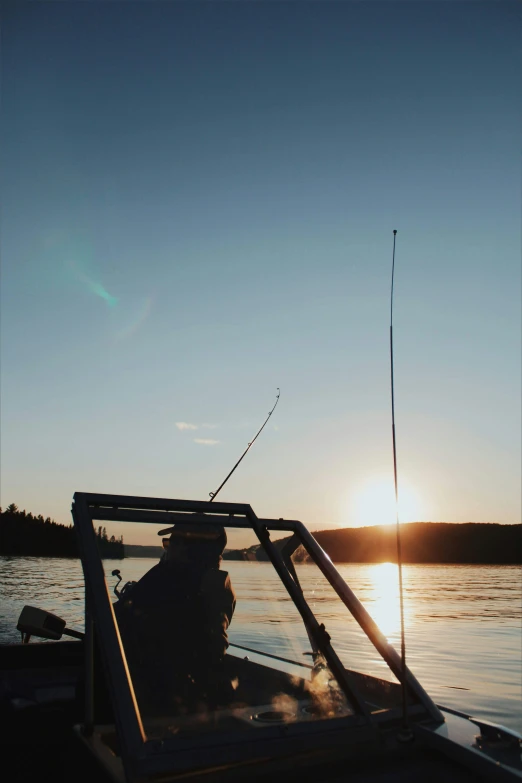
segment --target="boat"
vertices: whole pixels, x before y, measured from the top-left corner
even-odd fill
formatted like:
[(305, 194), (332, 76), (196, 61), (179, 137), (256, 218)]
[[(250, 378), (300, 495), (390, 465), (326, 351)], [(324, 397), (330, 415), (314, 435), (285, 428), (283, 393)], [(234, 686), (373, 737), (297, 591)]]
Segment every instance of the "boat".
[[(37, 607), (25, 607), (18, 624), (24, 643), (0, 648), (0, 700), (4, 729), (1, 736), (2, 750), (20, 780), (33, 780), (35, 775), (56, 779), (124, 783), (270, 781), (386, 783), (393, 781), (502, 781), (522, 781), (522, 737), (514, 731), (435, 703), (383, 634), (306, 527), (296, 520), (258, 518), (249, 504), (125, 496), (75, 492), (71, 514), (78, 537), (85, 582), (85, 631), (70, 630), (62, 619)], [(197, 537), (225, 529), (231, 539), (247, 535), (258, 542), (264, 564), (248, 559), (242, 590), (236, 587), (236, 608), (228, 629), (228, 646), (218, 674), (210, 670), (208, 680), (224, 693), (192, 700), (176, 690), (178, 671), (170, 681), (157, 662), (166, 658), (157, 650), (147, 668), (161, 682), (157, 699), (147, 699), (121, 618), (123, 604), (131, 605), (135, 585), (129, 584), (121, 591), (111, 585), (97, 547), (94, 525), (102, 522), (150, 524), (163, 536), (179, 529)], [(326, 595), (340, 604), (335, 617), (324, 611)], [(370, 671), (363, 671), (361, 660), (368, 661)], [(227, 560), (219, 568), (226, 579)], [(180, 627), (179, 647), (186, 643)], [(361, 658), (359, 645), (370, 651)], [(29, 643), (31, 636), (47, 640)]]

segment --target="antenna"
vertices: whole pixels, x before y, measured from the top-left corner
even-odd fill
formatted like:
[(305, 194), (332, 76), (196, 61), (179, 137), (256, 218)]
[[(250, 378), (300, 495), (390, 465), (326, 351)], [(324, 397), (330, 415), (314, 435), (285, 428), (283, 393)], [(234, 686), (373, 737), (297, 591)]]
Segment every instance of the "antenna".
[(247, 447), (235, 465), (215, 492), (209, 492), (211, 503), (235, 471), (249, 450), (261, 433), (276, 407), (278, 403), (280, 395), (280, 390), (278, 386), (275, 404), (268, 414), (264, 422), (251, 442), (249, 442)]
[(391, 390), (392, 433), (394, 478), (396, 513), (397, 556), (398, 564), (401, 632), (401, 680), (402, 702), (402, 719), (403, 723), (402, 730), (398, 737), (402, 741), (410, 741), (413, 737), (408, 725), (407, 708), (406, 675), (406, 654), (402, 570), (402, 560), (399, 513), (398, 500), (397, 458), (396, 447), (395, 413), (394, 402), (394, 374), (393, 351), (393, 305), (394, 283), (395, 253), (397, 230), (393, 230), (393, 249), (390, 306), (390, 356)]

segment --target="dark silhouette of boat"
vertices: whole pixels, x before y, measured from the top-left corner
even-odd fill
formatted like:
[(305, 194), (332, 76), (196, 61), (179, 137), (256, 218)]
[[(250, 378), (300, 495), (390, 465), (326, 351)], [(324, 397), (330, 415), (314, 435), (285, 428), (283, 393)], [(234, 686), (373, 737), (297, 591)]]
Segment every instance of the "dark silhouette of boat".
[[(73, 511), (86, 585), (85, 634), (79, 633), (48, 612), (27, 606), (18, 623), (26, 643), (32, 634), (50, 641), (6, 646), (0, 648), (2, 751), (16, 781), (35, 779), (86, 781), (206, 781), (271, 781), (380, 783), (430, 781), (522, 781), (521, 736), (505, 728), (435, 704), (378, 628), (311, 534), (298, 521), (260, 519), (247, 504), (177, 500), (75, 493)], [(300, 658), (282, 654), (281, 649), (261, 650), (246, 640), (230, 645), (217, 671), (206, 677), (216, 687), (193, 699), (194, 688), (175, 692), (179, 671), (172, 679), (160, 669), (165, 657), (159, 649), (147, 668), (161, 685), (152, 700), (146, 698), (120, 618), (123, 598), (132, 607), (133, 585), (120, 592), (115, 606), (105, 576), (96, 540), (97, 521), (149, 523), (171, 530), (180, 524), (197, 536), (210, 529), (245, 529), (253, 531), (280, 580), (280, 591), (272, 600), (295, 611), (289, 626), (301, 645)], [(317, 569), (326, 586), (344, 607), (347, 616), (390, 671), (390, 679), (362, 673), (344, 663), (330, 636), (328, 622), (318, 616), (293, 555), (299, 551)], [(275, 546), (269, 534), (289, 535), (283, 546)], [(286, 627), (283, 615), (276, 635)], [(178, 645), (185, 644), (181, 626)], [(253, 619), (262, 626), (264, 617)]]

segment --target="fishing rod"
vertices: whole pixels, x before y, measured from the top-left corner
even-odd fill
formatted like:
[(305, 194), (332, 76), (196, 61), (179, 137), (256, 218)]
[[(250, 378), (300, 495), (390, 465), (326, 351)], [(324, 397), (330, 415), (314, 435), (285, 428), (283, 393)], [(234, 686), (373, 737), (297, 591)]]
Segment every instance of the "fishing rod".
[(402, 717), (403, 725), (400, 740), (409, 741), (413, 736), (409, 728), (407, 714), (406, 667), (406, 653), (403, 594), (402, 563), (398, 494), (397, 460), (396, 445), (395, 413), (394, 398), (394, 373), (393, 350), (393, 306), (394, 284), (395, 254), (397, 230), (393, 230), (393, 247), (390, 304), (390, 357), (391, 391), (392, 432), (393, 452), (394, 481), (395, 495), (396, 517), (397, 554), (398, 566), (401, 634), (401, 669)]
[(215, 492), (209, 492), (210, 502), (212, 502), (235, 471), (254, 443), (261, 433), (275, 409), (278, 403), (280, 396), (280, 390), (278, 386), (275, 404), (268, 414), (264, 422), (251, 442), (248, 443), (247, 447), (237, 462)]

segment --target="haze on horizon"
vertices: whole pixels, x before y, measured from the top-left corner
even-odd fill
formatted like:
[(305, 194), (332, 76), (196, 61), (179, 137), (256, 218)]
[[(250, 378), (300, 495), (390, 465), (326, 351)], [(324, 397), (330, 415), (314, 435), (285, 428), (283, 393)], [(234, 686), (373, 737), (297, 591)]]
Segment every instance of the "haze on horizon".
[[(518, 2), (309, 2), (31, 3), (1, 2), (2, 141), (1, 146), (1, 500), (68, 524), (74, 491), (204, 499), (219, 485), (256, 432), (281, 389), (281, 400), (269, 424), (219, 498), (250, 503), (259, 516), (301, 519), (311, 530), (393, 522), (393, 491), (388, 339), (392, 230), (398, 228), (394, 312), (396, 419), (402, 521), (521, 523), (521, 359), (520, 6)], [(126, 543), (155, 543), (156, 536), (135, 527), (122, 530)]]

